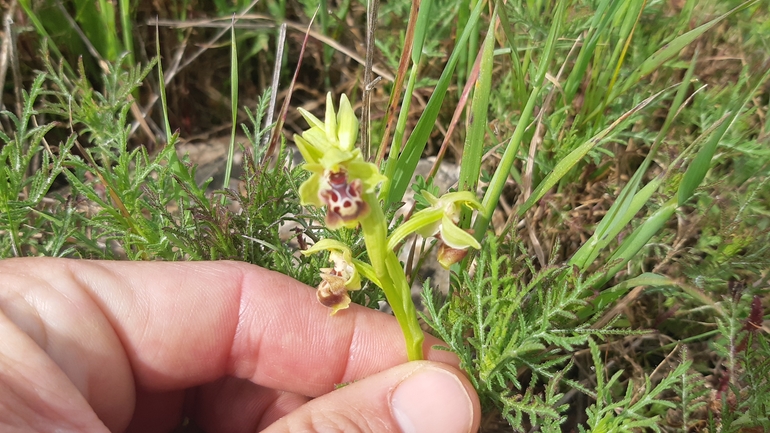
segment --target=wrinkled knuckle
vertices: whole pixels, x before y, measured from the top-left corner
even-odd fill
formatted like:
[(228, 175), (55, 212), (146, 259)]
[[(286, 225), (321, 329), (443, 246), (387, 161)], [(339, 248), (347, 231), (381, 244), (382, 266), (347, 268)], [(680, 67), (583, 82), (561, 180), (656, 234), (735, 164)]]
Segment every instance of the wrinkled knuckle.
[(319, 411), (314, 411), (309, 413), (307, 417), (294, 423), (289, 423), (288, 428), (288, 433), (378, 433), (391, 432), (392, 430), (379, 420), (368, 417), (357, 411), (349, 411), (345, 413), (335, 412), (327, 413)]

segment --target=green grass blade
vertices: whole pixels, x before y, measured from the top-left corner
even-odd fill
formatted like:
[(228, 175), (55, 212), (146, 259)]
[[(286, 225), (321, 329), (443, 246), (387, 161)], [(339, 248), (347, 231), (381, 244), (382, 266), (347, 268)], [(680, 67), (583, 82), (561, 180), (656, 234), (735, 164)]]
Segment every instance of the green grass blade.
[(657, 154), (657, 150), (668, 132), (687, 94), (697, 63), (697, 50), (683, 80), (680, 84), (663, 125), (643, 162), (623, 189), (604, 217), (597, 226), (592, 236), (573, 256), (570, 260), (570, 265), (577, 265), (583, 272), (631, 220), (657, 189), (663, 180), (662, 176), (655, 179), (637, 193), (640, 184), (644, 175)]
[(444, 97), (448, 89), (458, 62), (460, 53), (464, 48), (475, 25), (479, 19), (485, 3), (480, 1), (473, 10), (462, 34), (458, 40), (438, 81), (425, 110), (418, 121), (404, 148), (403, 153), (399, 156), (396, 168), (389, 189), (384, 195), (386, 207), (401, 200), (406, 190), (419, 161), (443, 103)]
[(642, 78), (653, 72), (700, 36), (728, 17), (757, 3), (760, 0), (750, 0), (743, 3), (730, 11), (688, 32), (675, 38), (649, 57), (627, 78), (623, 82), (623, 84), (613, 90), (608, 100), (613, 100), (628, 90)]
[(164, 123), (164, 128), (166, 136), (166, 143), (171, 143), (172, 139), (172, 136), (170, 124), (168, 116), (168, 109), (165, 84), (164, 74), (162, 66), (161, 54), (159, 36), (156, 25), (156, 51), (158, 58), (157, 66), (158, 70), (158, 75), (159, 91), (162, 109), (162, 115)]
[[(162, 66), (159, 33), (156, 27), (156, 39), (155, 44), (158, 57), (157, 65), (158, 73), (158, 92), (160, 96), (161, 106), (162, 111), (161, 115), (163, 119), (166, 143), (166, 146), (172, 146), (177, 138), (172, 134), (168, 114), (168, 110), (164, 74)], [(175, 149), (169, 153), (169, 165), (179, 180), (187, 186), (187, 190), (193, 194), (202, 203), (208, 203), (208, 199), (205, 196), (205, 189), (198, 188), (198, 186), (190, 172), (179, 159)], [(175, 194), (179, 195), (181, 192), (178, 186), (175, 189)]]
[(615, 65), (608, 83), (602, 82), (602, 89), (606, 89), (602, 93), (605, 97), (601, 103), (605, 108), (610, 101), (607, 97), (611, 92), (615, 85), (619, 76), (634, 35), (636, 29), (642, 16), (647, 0), (636, 0), (638, 1), (626, 3), (629, 7), (624, 18), (625, 18), (620, 28), (619, 40), (607, 64)]
[[(45, 40), (50, 41), (52, 40), (41, 20), (34, 12), (31, 4), (31, 0), (19, 0), (19, 3), (29, 19), (38, 34), (42, 36)], [(46, 48), (53, 52), (57, 57), (57, 58), (63, 62), (68, 73), (72, 74), (73, 72), (71, 67), (64, 59), (63, 55), (55, 44), (51, 43), (46, 45)]]
[(423, 49), (425, 40), (428, 30), (428, 20), (430, 16), (433, 0), (421, 0), (420, 3), (414, 33), (413, 45), (411, 55), (413, 65), (419, 64)]
[[(98, 4), (99, 9), (98, 13), (102, 23), (104, 42), (104, 57), (110, 61), (115, 61), (120, 53), (122, 48), (118, 40), (115, 19), (115, 9), (113, 4), (111, 1), (103, 0), (99, 0)], [(133, 66), (133, 62), (129, 65)]]
[(609, 305), (615, 302), (628, 292), (631, 288), (639, 286), (651, 286), (656, 287), (673, 286), (677, 286), (676, 282), (665, 276), (653, 273), (644, 273), (635, 277), (631, 278), (603, 291), (597, 296), (590, 301), (590, 305), (583, 308), (577, 312), (578, 321), (582, 323), (598, 311), (601, 311)]
[(586, 35), (586, 39), (579, 52), (571, 72), (564, 85), (564, 90), (567, 101), (571, 101), (574, 97), (584, 77), (598, 44), (606, 30), (611, 25), (613, 16), (615, 15), (622, 2), (613, 2), (610, 0), (602, 0), (598, 5), (595, 13)]
[(390, 179), (392, 179), (396, 170), (398, 160), (397, 156), (400, 154), (407, 122), (412, 97), (417, 80), (417, 76), (419, 68), (417, 64), (413, 64), (411, 68), (405, 91), (405, 95), (403, 100), (396, 123), (395, 130), (390, 148), (390, 153), (385, 165), (384, 174), (388, 179), (383, 186), (383, 190), (388, 190)]
[(491, 92), (492, 78), (492, 72), (494, 65), (494, 48), (495, 44), (494, 31), (496, 20), (496, 13), (493, 13), (487, 34), (483, 43), (479, 74), (475, 87), (471, 105), (471, 111), (469, 121), (469, 127), (464, 146), (460, 170), (458, 190), (475, 192), (479, 177), (484, 149), (484, 140), (487, 123), (487, 115), (489, 107), (489, 97)]
[(233, 17), (231, 28), (231, 117), (232, 121), (231, 130), (231, 134), (228, 152), (227, 164), (225, 168), (225, 173), (223, 183), (223, 189), (229, 188), (233, 162), (235, 145), (235, 140), (237, 128), (238, 102), (238, 69), (237, 46), (235, 34), (235, 18)]
[[(664, 176), (658, 176), (639, 191), (631, 196), (625, 193), (634, 189), (633, 183), (627, 184), (618, 199), (613, 204), (598, 226), (596, 230), (589, 240), (574, 254), (569, 263), (578, 266), (581, 271), (585, 271), (596, 258), (614, 239), (650, 199), (660, 186), (665, 178)], [(636, 173), (643, 173), (641, 170)]]
[[(460, 68), (461, 74), (458, 78), (458, 90), (462, 88), (470, 77), (472, 68), (473, 68), (476, 56), (479, 51), (479, 37), (481, 29), (480, 24), (478, 21), (474, 23), (466, 49), (466, 55), (461, 58), (460, 62), (461, 66)], [(472, 10), (474, 8), (480, 3), (486, 3), (482, 0), (470, 0), (470, 4), (468, 9)]]
[[(117, 39), (117, 35), (115, 27), (115, 11), (112, 3), (104, 0), (75, 0), (74, 5), (75, 13), (73, 27), (77, 21), (77, 25), (82, 31), (82, 37), (87, 40), (85, 43), (92, 46), (96, 51), (95, 57), (111, 62), (117, 58), (120, 49)], [(62, 9), (62, 13), (67, 14), (66, 10)]]
[(129, 66), (134, 66), (133, 29), (130, 13), (130, 0), (119, 0), (119, 5), (122, 33), (123, 45), (124, 49), (127, 53), (126, 55)]
[(675, 197), (670, 199), (638, 227), (627, 237), (612, 256), (607, 262), (613, 264), (603, 277), (594, 284), (594, 288), (599, 288), (612, 278), (618, 272), (625, 267), (626, 263), (638, 253), (649, 241), (654, 236), (658, 233), (674, 214), (677, 208), (677, 201)]
[[(501, 27), (504, 33), (510, 49), (511, 58), (512, 74), (511, 78), (512, 82), (513, 95), (524, 95), (526, 90), (525, 79), (525, 75), (522, 69), (522, 64), (516, 48), (516, 38), (513, 32), (513, 27), (508, 18), (507, 13), (502, 0), (496, 0), (496, 6), (499, 16)], [(513, 98), (518, 102), (519, 98)]]
[[(413, 36), (411, 51), (411, 67), (404, 95), (396, 124), (395, 130), (390, 148), (390, 152), (386, 163), (384, 172), (387, 178), (391, 179), (396, 169), (398, 158), (401, 152), (405, 130), (415, 86), (417, 82), (417, 77), (428, 25), (428, 19), (432, 3), (432, 0), (424, 0), (418, 3), (418, 11)], [(383, 189), (389, 189), (389, 183), (383, 187)], [(393, 94), (390, 98), (395, 98), (400, 95)], [(397, 90), (396, 86), (393, 91)]]
[(526, 104), (522, 112), (512, 136), (506, 147), (500, 162), (493, 176), (482, 200), (482, 209), (478, 212), (474, 226), (474, 235), (478, 241), (482, 240), (488, 227), (489, 222), (497, 205), (504, 186), (513, 166), (514, 161), (526, 129), (532, 119), (532, 114), (539, 97), (548, 68), (555, 51), (556, 42), (561, 33), (567, 2), (566, 0), (560, 0), (557, 4), (552, 25), (541, 55), (536, 75), (533, 81), (533, 86)]
[(552, 187), (565, 175), (581, 160), (585, 157), (588, 152), (599, 144), (616, 128), (660, 96), (666, 90), (664, 90), (646, 99), (629, 111), (625, 113), (616, 120), (609, 126), (578, 147), (557, 163), (552, 171), (538, 186), (532, 194), (521, 207), (516, 211), (520, 217), (539, 200)]
[[(392, 134), (396, 119), (396, 113), (407, 71), (412, 57), (408, 54), (412, 52), (413, 46), (415, 29), (420, 7), (420, 1), (414, 1), (411, 6), (400, 58), (397, 69), (394, 83), (390, 92), (388, 104), (385, 115), (385, 125), (377, 155), (375, 159), (375, 163), (378, 167), (382, 167), (382, 162), (391, 139), (396, 140)], [(397, 160), (399, 155), (400, 150), (397, 151), (391, 146), (388, 158), (388, 162)], [(381, 190), (385, 194), (390, 185), (384, 185)], [(406, 97), (402, 100), (402, 104), (406, 102)], [(411, 93), (407, 91), (407, 95)]]
[(743, 109), (751, 100), (759, 88), (770, 76), (770, 69), (761, 77), (745, 96), (742, 100), (740, 100), (730, 109), (732, 113), (728, 121), (724, 122), (709, 140), (698, 152), (685, 173), (678, 190), (678, 202), (680, 206), (688, 201), (692, 196), (695, 190), (702, 182), (711, 166), (711, 161), (715, 153), (717, 147), (722, 138), (736, 120)]

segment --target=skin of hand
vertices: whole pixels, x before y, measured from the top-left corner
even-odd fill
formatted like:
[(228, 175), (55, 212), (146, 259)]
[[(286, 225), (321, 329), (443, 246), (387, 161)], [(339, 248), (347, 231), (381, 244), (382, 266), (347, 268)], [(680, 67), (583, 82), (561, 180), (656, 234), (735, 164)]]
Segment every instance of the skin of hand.
[(426, 335), (425, 353), (429, 361), (407, 363), (401, 331), (393, 317), (356, 305), (331, 317), (327, 309), (316, 302), (313, 289), (278, 273), (238, 262), (109, 262), (44, 258), (0, 259), (0, 431), (115, 432), (171, 432), (187, 416), (209, 433), (266, 431), (275, 432), (476, 432), (479, 425), (479, 400), (469, 381), (457, 370), (458, 360), (452, 353), (431, 348), (442, 342)]

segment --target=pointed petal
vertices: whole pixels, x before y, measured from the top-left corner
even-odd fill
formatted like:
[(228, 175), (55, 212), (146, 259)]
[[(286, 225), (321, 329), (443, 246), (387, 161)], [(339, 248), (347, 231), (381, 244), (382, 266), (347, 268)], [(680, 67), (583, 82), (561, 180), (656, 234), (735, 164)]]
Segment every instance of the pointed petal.
[(306, 140), (299, 135), (295, 134), (294, 136), (295, 142), (304, 160), (308, 163), (317, 163), (323, 155), (323, 152), (314, 146)]
[(372, 193), (378, 184), (387, 180), (387, 177), (379, 173), (379, 170), (375, 164), (363, 161), (363, 159), (356, 158), (350, 161), (346, 166), (348, 173), (349, 179), (360, 179), (363, 183), (363, 188), (366, 193)]
[(337, 117), (334, 108), (332, 96), (331, 92), (328, 92), (326, 99), (325, 126), (325, 133), (328, 140), (333, 143), (338, 143), (337, 130)]
[(448, 193), (443, 195), (439, 200), (444, 203), (461, 203), (475, 209), (481, 209), (481, 204), (477, 200), (476, 195), (469, 191), (459, 191)]
[(350, 278), (346, 281), (345, 286), (347, 290), (351, 291), (360, 290), (361, 288), (361, 279), (359, 274), (356, 269), (356, 271), (352, 273)]
[(353, 259), (354, 266), (360, 275), (362, 275), (369, 280), (379, 287), (383, 287), (379, 280), (373, 268), (369, 263), (363, 262), (357, 259)]
[(316, 127), (322, 129), (325, 127), (323, 122), (322, 122), (316, 117), (311, 113), (301, 107), (297, 109), (303, 117), (311, 127)]
[(319, 128), (314, 127), (308, 130), (307, 130), (302, 133), (302, 138), (304, 139), (314, 146), (319, 149), (320, 152), (324, 153), (329, 150), (327, 149), (336, 148), (333, 142), (329, 141), (324, 130)]
[(465, 249), (469, 247), (472, 247), (476, 249), (480, 249), (480, 245), (473, 236), (464, 230), (458, 227), (452, 222), (450, 218), (444, 215), (442, 219), (441, 236), (442, 240), (449, 246), (456, 249)]
[(439, 199), (432, 195), (432, 194), (425, 190), (424, 189), (421, 193), (432, 206), (435, 206), (438, 202), (439, 204)]
[(357, 139), (358, 129), (359, 122), (346, 95), (342, 94), (339, 107), (337, 121), (337, 136), (342, 150), (352, 150)]

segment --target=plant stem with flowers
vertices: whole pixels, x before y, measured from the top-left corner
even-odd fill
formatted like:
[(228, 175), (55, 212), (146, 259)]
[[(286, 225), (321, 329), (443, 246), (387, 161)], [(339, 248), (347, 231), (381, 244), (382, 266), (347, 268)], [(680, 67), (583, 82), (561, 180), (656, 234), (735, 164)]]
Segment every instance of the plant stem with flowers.
[(377, 186), (388, 178), (379, 173), (377, 166), (364, 160), (361, 151), (355, 147), (358, 128), (358, 121), (346, 96), (342, 95), (338, 114), (334, 111), (331, 94), (328, 94), (324, 123), (307, 111), (299, 109), (311, 128), (294, 137), (299, 150), (306, 162), (303, 167), (312, 173), (310, 178), (301, 185), (299, 191), (302, 204), (327, 208), (325, 223), (329, 229), (361, 227), (371, 265), (352, 258), (351, 250), (341, 242), (323, 239), (303, 253), (310, 254), (327, 250), (334, 267), (322, 269), (322, 281), (317, 290), (317, 297), (322, 304), (330, 308), (333, 315), (351, 304), (347, 291), (360, 289), (360, 275), (364, 276), (382, 289), (404, 334), (409, 361), (423, 359), (424, 336), (419, 324), (406, 276), (394, 250), (406, 236), (416, 232), (424, 236), (437, 236), (440, 240), (439, 261), (445, 268), (462, 259), (469, 247), (480, 248), (479, 244), (471, 234), (457, 227), (462, 206), (465, 205), (479, 209), (479, 205), (472, 193), (466, 191), (446, 194), (440, 198), (429, 196), (430, 207), (414, 214), (410, 220), (400, 226), (388, 238), (387, 231), (388, 224), (376, 194)]

